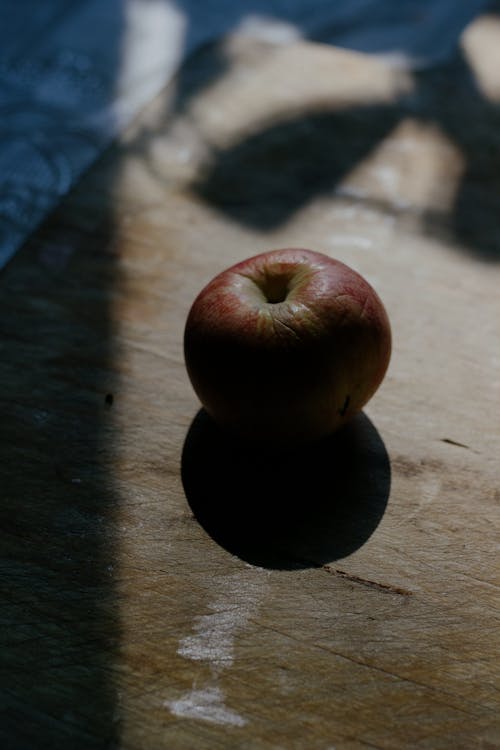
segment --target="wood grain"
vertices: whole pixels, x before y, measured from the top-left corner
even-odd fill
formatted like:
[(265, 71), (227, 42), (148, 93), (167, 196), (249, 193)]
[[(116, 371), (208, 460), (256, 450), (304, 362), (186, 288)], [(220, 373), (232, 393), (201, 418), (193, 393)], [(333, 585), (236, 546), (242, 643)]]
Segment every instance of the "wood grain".
[[(201, 52), (87, 176), (2, 275), (0, 280), (2, 416), (2, 718), (0, 736), (3, 748), (240, 748), (244, 749), (499, 748), (498, 693), (499, 649), (498, 484), (500, 376), (500, 260), (498, 199), (498, 111), (494, 102), (472, 85), (465, 58), (413, 78), (361, 56), (304, 42), (280, 48), (239, 38)], [(183, 365), (182, 332), (189, 305), (203, 284), (225, 266), (264, 249), (290, 245), (311, 247), (343, 260), (366, 276), (384, 299), (393, 325), (394, 356), (383, 386), (348, 432), (303, 455), (265, 460), (225, 441), (199, 411)]]

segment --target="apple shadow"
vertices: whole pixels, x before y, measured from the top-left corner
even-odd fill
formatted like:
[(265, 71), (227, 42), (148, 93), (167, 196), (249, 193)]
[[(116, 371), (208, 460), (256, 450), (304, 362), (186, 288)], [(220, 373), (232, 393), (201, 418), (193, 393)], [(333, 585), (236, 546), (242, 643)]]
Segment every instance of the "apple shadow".
[(217, 426), (203, 409), (198, 412), (187, 434), (182, 457), (182, 479), (187, 500), (196, 519), (214, 541), (231, 553), (250, 564), (273, 569), (300, 569), (320, 566), (347, 556), (362, 546), (375, 531), (385, 511), (390, 492), (391, 476), (390, 461), (382, 439), (371, 421), (361, 413), (337, 433), (317, 443), (292, 451), (272, 454), (228, 435)]

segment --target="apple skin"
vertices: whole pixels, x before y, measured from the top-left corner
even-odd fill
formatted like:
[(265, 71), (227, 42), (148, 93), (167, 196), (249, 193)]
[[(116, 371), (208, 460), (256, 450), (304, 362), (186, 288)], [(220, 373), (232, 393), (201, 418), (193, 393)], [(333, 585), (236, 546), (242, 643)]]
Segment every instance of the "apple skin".
[(184, 352), (187, 371), (194, 389), (205, 409), (219, 425), (233, 433), (262, 445), (286, 448), (319, 439), (333, 432), (361, 410), (379, 386), (387, 369), (391, 352), (391, 331), (388, 317), (379, 296), (363, 277), (340, 261), (307, 249), (289, 248), (265, 252), (238, 263), (217, 275), (198, 295), (189, 311), (184, 334)]

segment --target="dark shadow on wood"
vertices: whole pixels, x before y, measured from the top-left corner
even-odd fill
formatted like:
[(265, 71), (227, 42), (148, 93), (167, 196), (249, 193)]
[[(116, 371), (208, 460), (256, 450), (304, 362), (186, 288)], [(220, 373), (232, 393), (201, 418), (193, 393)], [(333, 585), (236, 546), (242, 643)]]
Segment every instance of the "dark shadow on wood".
[[(462, 52), (458, 49), (453, 58), (437, 66), (414, 73), (414, 90), (393, 102), (342, 109), (307, 110), (264, 125), (261, 129), (224, 148), (214, 149), (191, 186), (196, 194), (234, 221), (264, 232), (282, 226), (297, 211), (319, 196), (333, 193), (345, 177), (373, 152), (398, 124), (406, 118), (434, 125), (454, 144), (463, 156), (465, 167), (451, 212), (437, 212), (430, 208), (421, 214), (422, 226), (429, 234), (451, 240), (471, 256), (486, 262), (498, 262), (500, 258), (500, 213), (497, 209), (500, 192), (500, 107), (484, 97)], [(209, 71), (213, 60), (218, 61), (213, 69), (215, 77), (221, 64), (215, 51), (205, 50), (201, 59), (192, 61), (194, 69), (206, 59)], [(177, 106), (180, 110), (191, 95), (189, 72), (185, 73), (186, 96), (181, 87), (177, 94)], [(382, 208), (391, 213), (404, 213), (404, 209), (388, 201)], [(371, 205), (378, 202), (368, 196), (359, 198), (359, 203)], [(207, 74), (204, 86), (211, 77)]]
[(286, 453), (264, 453), (257, 447), (238, 440), (219, 429), (205, 411), (201, 410), (193, 421), (185, 442), (182, 459), (182, 478), (187, 500), (196, 518), (208, 534), (229, 552), (254, 565), (276, 569), (296, 569), (319, 566), (347, 556), (361, 547), (373, 534), (383, 515), (389, 498), (391, 478), (390, 463), (383, 441), (371, 421), (362, 413), (335, 435), (314, 444)]
[(421, 72), (415, 76), (416, 87), (412, 95), (404, 102), (409, 114), (438, 127), (441, 131), (457, 148), (464, 160), (464, 172), (460, 180), (451, 213), (437, 215), (430, 209), (424, 213), (423, 224), (429, 235), (442, 235), (455, 241), (467, 252), (483, 262), (500, 262), (500, 213), (498, 209), (500, 192), (500, 106), (486, 98), (478, 86), (474, 73), (462, 53), (458, 51), (455, 57), (442, 66)]
[(358, 164), (386, 137), (399, 121), (399, 112), (395, 107), (386, 105), (374, 106), (366, 105), (347, 110), (319, 111), (307, 111), (298, 116), (273, 124), (224, 150), (214, 151), (210, 161), (192, 186), (197, 194), (234, 220), (262, 231), (274, 230), (315, 197), (332, 192), (345, 176)]
[[(119, 747), (120, 727), (115, 666), (120, 647), (120, 621), (116, 591), (115, 524), (118, 499), (112, 476), (114, 435), (111, 423), (119, 386), (114, 365), (114, 346), (109, 302), (116, 280), (111, 188), (117, 177), (116, 166), (89, 183), (87, 175), (0, 274), (0, 684), (0, 749), (7, 750), (108, 750)], [(109, 39), (110, 48), (115, 44), (118, 70), (122, 41), (118, 39)]]
[(114, 582), (114, 518), (117, 501), (110, 474), (112, 394), (116, 392), (108, 304), (114, 264), (107, 251), (112, 231), (103, 206), (103, 223), (96, 232), (87, 233), (63, 224), (64, 208), (45, 223), (2, 274), (0, 290), (0, 321), (2, 353), (0, 364), (1, 400), (0, 440), (1, 452), (0, 524), (2, 599), (1, 612), (0, 691), (2, 706), (0, 745), (3, 750), (107, 749), (118, 747), (117, 695), (113, 669), (119, 647), (120, 629)]

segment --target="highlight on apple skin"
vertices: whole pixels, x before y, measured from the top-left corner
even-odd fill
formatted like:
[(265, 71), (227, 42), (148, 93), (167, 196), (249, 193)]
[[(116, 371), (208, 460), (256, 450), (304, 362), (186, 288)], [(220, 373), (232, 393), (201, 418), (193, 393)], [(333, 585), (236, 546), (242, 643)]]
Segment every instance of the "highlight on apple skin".
[(269, 251), (242, 261), (220, 273), (207, 284), (194, 301), (187, 319), (184, 336), (185, 363), (193, 388), (205, 409), (219, 425), (235, 434), (267, 446), (292, 447), (327, 436), (360, 411), (378, 388), (387, 370), (391, 352), (391, 332), (388, 316), (378, 295), (362, 276), (341, 262), (321, 253), (299, 248), (289, 248)]

